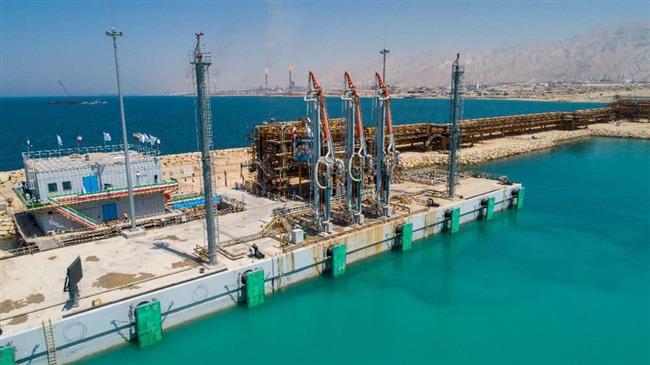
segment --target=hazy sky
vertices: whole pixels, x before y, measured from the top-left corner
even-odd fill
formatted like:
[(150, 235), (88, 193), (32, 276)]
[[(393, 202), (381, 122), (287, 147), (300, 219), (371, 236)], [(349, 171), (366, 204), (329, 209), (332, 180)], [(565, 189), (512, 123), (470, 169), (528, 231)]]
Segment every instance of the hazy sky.
[(650, 6), (647, 1), (407, 1), (374, 2), (332, 1), (324, 2), (290, 1), (20, 1), (0, 0), (0, 95), (63, 95), (56, 81), (61, 79), (73, 95), (114, 94), (115, 87), (111, 40), (103, 33), (114, 25), (125, 34), (119, 41), (125, 94), (160, 94), (190, 91), (189, 51), (192, 47), (195, 31), (205, 32), (205, 46), (213, 53), (212, 88), (218, 90), (257, 86), (263, 83), (265, 65), (271, 68), (270, 85), (286, 85), (288, 64), (297, 65), (294, 74), (299, 84), (305, 84), (306, 69), (318, 69), (366, 60), (379, 64), (378, 50), (385, 46), (394, 54), (408, 56), (438, 49), (457, 49), (498, 48), (530, 43), (558, 40), (585, 33), (599, 24), (650, 20)]

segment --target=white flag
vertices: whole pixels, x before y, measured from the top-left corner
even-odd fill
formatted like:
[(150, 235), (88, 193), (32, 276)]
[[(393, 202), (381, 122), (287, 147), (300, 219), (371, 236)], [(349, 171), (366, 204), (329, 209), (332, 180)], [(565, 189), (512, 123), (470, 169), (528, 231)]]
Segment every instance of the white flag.
[(57, 134), (56, 136), (57, 138), (57, 143), (59, 147), (63, 146), (62, 140), (60, 136), (60, 135)]
[(142, 144), (143, 143), (146, 141), (146, 135), (144, 133), (140, 133), (142, 134), (139, 134), (139, 140)]
[(152, 147), (153, 146), (156, 144), (157, 138), (158, 137), (153, 136), (149, 136), (149, 141)]
[(113, 139), (111, 139), (111, 135), (107, 132), (103, 132), (103, 138), (105, 142), (109, 142)]
[(80, 135), (77, 136), (77, 141), (78, 143), (82, 142), (83, 137)]

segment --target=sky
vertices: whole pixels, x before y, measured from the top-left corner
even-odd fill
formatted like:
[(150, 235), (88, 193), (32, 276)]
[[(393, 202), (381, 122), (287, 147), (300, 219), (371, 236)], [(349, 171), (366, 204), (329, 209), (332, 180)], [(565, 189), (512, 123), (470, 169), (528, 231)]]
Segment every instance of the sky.
[(307, 70), (317, 70), (348, 63), (373, 62), (380, 68), (379, 50), (386, 47), (394, 54), (406, 57), (441, 49), (469, 50), (502, 48), (520, 45), (561, 40), (582, 34), (600, 25), (650, 20), (650, 4), (646, 1), (346, 1), (25, 1), (0, 0), (0, 96), (65, 95), (56, 80), (62, 80), (72, 95), (103, 95), (115, 93), (115, 75), (112, 42), (103, 32), (115, 26), (125, 34), (118, 42), (124, 94), (130, 95), (184, 93), (191, 91), (189, 53), (193, 46), (195, 32), (203, 31), (206, 51), (212, 51), (211, 90), (228, 90), (263, 85), (265, 66), (270, 68), (270, 85), (288, 84), (288, 64), (295, 64), (294, 76), (299, 85), (305, 85)]

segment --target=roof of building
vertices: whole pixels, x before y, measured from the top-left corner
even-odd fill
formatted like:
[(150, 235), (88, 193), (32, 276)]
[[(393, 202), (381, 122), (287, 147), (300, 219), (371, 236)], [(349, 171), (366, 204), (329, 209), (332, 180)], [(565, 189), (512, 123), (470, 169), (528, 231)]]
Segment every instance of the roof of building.
[[(119, 151), (97, 152), (92, 152), (86, 151), (86, 153), (80, 154), (75, 153), (57, 156), (56, 154), (38, 155), (34, 153), (30, 153), (29, 158), (25, 155), (24, 162), (26, 168), (36, 172), (46, 172), (83, 169), (96, 166), (119, 165), (124, 165), (124, 153), (120, 149)], [(139, 162), (150, 161), (155, 158), (155, 155), (142, 151), (135, 151), (131, 150), (129, 154), (131, 163), (136, 164)]]

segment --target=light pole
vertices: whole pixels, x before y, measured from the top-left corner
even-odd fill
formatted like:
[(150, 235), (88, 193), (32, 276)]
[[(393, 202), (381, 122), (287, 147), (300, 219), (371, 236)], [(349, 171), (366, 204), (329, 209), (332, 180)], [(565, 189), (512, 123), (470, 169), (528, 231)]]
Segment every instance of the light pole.
[(117, 88), (120, 110), (122, 137), (124, 149), (126, 174), (128, 193), (130, 226), (131, 231), (137, 231), (132, 180), (130, 165), (129, 151), (124, 108), (123, 97), (121, 91), (120, 69), (119, 68), (117, 45), (117, 37), (121, 37), (123, 33), (113, 28), (109, 31), (106, 31), (105, 34), (112, 38), (114, 49), (115, 66), (116, 70)]
[(390, 54), (390, 50), (383, 48), (380, 52), (381, 55), (383, 55), (383, 67), (382, 78), (384, 82), (384, 84), (388, 85), (386, 78), (386, 56), (389, 52)]

